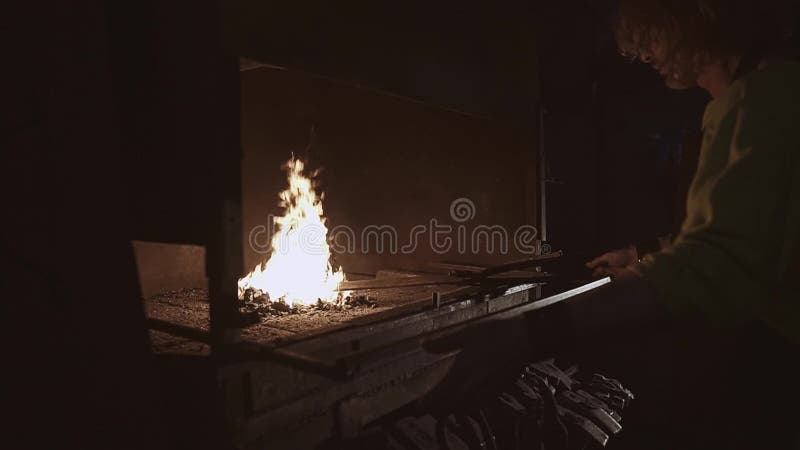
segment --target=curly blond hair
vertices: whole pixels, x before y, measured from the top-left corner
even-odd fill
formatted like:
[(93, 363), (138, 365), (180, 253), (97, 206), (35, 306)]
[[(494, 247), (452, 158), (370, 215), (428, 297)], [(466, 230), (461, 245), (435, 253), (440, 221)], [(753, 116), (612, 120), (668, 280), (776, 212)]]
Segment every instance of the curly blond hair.
[(615, 25), (615, 31), (618, 47), (623, 54), (634, 59), (650, 53), (655, 46), (660, 46), (667, 56), (663, 63), (666, 76), (688, 86), (694, 85), (700, 70), (705, 64), (726, 60), (755, 50), (767, 48), (792, 34), (794, 25), (793, 8), (789, 0), (620, 0)]

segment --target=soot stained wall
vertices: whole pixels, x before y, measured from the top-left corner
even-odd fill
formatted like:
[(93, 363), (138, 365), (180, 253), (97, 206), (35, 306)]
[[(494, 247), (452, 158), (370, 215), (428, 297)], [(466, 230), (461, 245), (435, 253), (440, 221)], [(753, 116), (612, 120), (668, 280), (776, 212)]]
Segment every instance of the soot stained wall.
[[(535, 136), (531, 128), (515, 127), (506, 123), (459, 113), (371, 90), (350, 86), (300, 72), (260, 68), (242, 72), (242, 111), (244, 236), (250, 235), (256, 227), (267, 225), (268, 214), (280, 214), (278, 194), (286, 185), (285, 175), (279, 168), (293, 153), (308, 160), (312, 169), (323, 168), (319, 178), (320, 188), (325, 194), (323, 205), (330, 227), (350, 227), (356, 237), (355, 251), (338, 252), (334, 257), (349, 272), (373, 272), (386, 267), (419, 267), (430, 261), (449, 260), (490, 263), (520, 256), (512, 240), (514, 231), (525, 225), (535, 225), (536, 177)], [(440, 254), (430, 247), (428, 235), (420, 237), (415, 251), (405, 254), (400, 249), (410, 241), (410, 230), (417, 225), (429, 225), (433, 218), (443, 225), (453, 226), (451, 251)], [(502, 254), (499, 244), (490, 252), (484, 239), (477, 252), (473, 252), (470, 243), (473, 230), (479, 225), (501, 225), (509, 237), (508, 253)], [(392, 227), (397, 230), (397, 251), (378, 252), (372, 240), (369, 250), (362, 245), (363, 230), (370, 225)], [(466, 197), (475, 205), (475, 217), (465, 222), (467, 248), (462, 252), (458, 247), (458, 223), (451, 219), (451, 202)], [(248, 269), (266, 256), (255, 250), (246, 237), (245, 260)], [(266, 242), (263, 235), (257, 241)]]

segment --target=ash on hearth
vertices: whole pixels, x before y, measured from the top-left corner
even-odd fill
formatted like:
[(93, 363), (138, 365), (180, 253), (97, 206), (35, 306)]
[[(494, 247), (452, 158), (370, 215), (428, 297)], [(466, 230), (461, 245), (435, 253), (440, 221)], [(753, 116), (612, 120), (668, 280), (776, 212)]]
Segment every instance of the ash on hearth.
[(351, 295), (329, 302), (318, 299), (316, 303), (311, 305), (305, 305), (289, 304), (282, 298), (272, 301), (267, 293), (252, 289), (247, 289), (244, 293), (243, 297), (240, 301), (240, 309), (244, 312), (254, 312), (264, 318), (272, 316), (283, 316), (291, 314), (298, 314), (309, 313), (317, 311), (337, 311), (366, 308), (374, 308), (378, 304), (376, 298), (363, 295)]

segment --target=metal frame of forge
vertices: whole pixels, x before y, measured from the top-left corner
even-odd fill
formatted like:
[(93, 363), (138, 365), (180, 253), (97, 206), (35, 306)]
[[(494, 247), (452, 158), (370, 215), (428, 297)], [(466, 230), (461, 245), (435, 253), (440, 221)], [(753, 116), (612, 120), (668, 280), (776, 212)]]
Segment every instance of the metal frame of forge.
[[(431, 368), (453, 359), (454, 355), (418, 355), (424, 342), (493, 320), (502, 320), (536, 310), (577, 295), (607, 282), (603, 280), (542, 299), (542, 283), (536, 283), (488, 297), (479, 287), (455, 300), (437, 297), (417, 312), (403, 317), (409, 323), (404, 332), (398, 333), (398, 318), (371, 324), (366, 333), (374, 337), (375, 331), (384, 327), (398, 339), (373, 340), (379, 344), (368, 348), (355, 347), (359, 334), (365, 334), (364, 327), (339, 330), (278, 346), (263, 345), (241, 341), (240, 331), (247, 323), (247, 318), (241, 315), (238, 309), (236, 282), (243, 269), (240, 159), (226, 157), (220, 174), (222, 191), (212, 193), (214, 214), (203, 242), (207, 250), (206, 262), (209, 284), (210, 332), (154, 319), (148, 319), (149, 328), (209, 344), (228, 409), (236, 411), (230, 421), (240, 424), (232, 439), (241, 444), (254, 439), (282, 424), (290, 423), (299, 416), (297, 410), (315, 403), (303, 401), (281, 405), (257, 411), (248, 395), (262, 388), (255, 380), (259, 380), (253, 368), (263, 364), (276, 365), (303, 377), (321, 377), (339, 387), (331, 389), (339, 393), (337, 419), (345, 432), (355, 433), (370, 418), (375, 418), (388, 407), (401, 406), (402, 398), (392, 397), (378, 408), (376, 399), (343, 400), (355, 387), (375, 389), (392, 375), (384, 372), (394, 360), (406, 358), (400, 367)], [(544, 110), (540, 106), (537, 124), (540, 137), (536, 151), (539, 192), (535, 218), (542, 231), (540, 246), (546, 239), (545, 187), (547, 182), (542, 135)], [(305, 351), (312, 347), (311, 342), (325, 340), (341, 342), (353, 350), (337, 358), (329, 358), (314, 352)], [(238, 88), (240, 82), (231, 77), (227, 80)], [(228, 140), (239, 143), (239, 137), (227, 136)]]
[(282, 344), (280, 350), (324, 361), (339, 373), (309, 372), (294, 364), (280, 367), (272, 354), (260, 361), (244, 360), (245, 365), (228, 371), (222, 376), (242, 395), (234, 441), (240, 444), (262, 440), (269, 436), (283, 437), (328, 429), (333, 426), (341, 436), (355, 436), (366, 425), (418, 398), (425, 397), (448, 376), (462, 350), (433, 352), (426, 347), (428, 343), (496, 322), (510, 323), (530, 313), (585, 293), (611, 281), (606, 278), (544, 297), (542, 284), (537, 283), (514, 287), (489, 297), (477, 290), (463, 293), (447, 300), (437, 309), (430, 303), (417, 312), (351, 328), (347, 328)]
[[(305, 353), (290, 347), (255, 346), (242, 342), (239, 330), (246, 322), (238, 310), (236, 280), (244, 273), (242, 249), (242, 219), (239, 61), (222, 40), (223, 30), (219, 20), (221, 7), (217, 1), (204, 1), (193, 5), (193, 21), (185, 21), (185, 10), (180, 6), (150, 2), (112, 9), (111, 48), (127, 57), (114, 63), (115, 84), (123, 125), (121, 133), (131, 145), (124, 149), (138, 165), (130, 167), (130, 175), (140, 179), (156, 178), (162, 183), (132, 199), (135, 223), (131, 223), (131, 239), (155, 242), (202, 245), (206, 248), (206, 269), (209, 286), (210, 332), (149, 318), (149, 328), (207, 343), (211, 348), (211, 357), (218, 372), (225, 372), (230, 367), (268, 361), (306, 373), (338, 378), (356, 376), (369, 362), (382, 359), (382, 355), (419, 340), (431, 330), (374, 348), (356, 350), (346, 358), (334, 360)], [(476, 302), (473, 311), (484, 308), (482, 316), (499, 318), (507, 308), (492, 309), (493, 305), (543, 307), (543, 303), (529, 303), (529, 290), (499, 296), (504, 300)], [(541, 189), (536, 219), (545, 238), (544, 190)], [(439, 310), (419, 313), (431, 316), (441, 315), (458, 304), (440, 300)], [(434, 332), (457, 331), (458, 324), (442, 321)], [(536, 152), (539, 174), (545, 174), (542, 142)], [(477, 315), (473, 317), (460, 317), (463, 323), (477, 324), (482, 319)], [(140, 25), (149, 17), (159, 18), (147, 28)], [(174, 44), (148, 47), (156, 39)], [(138, 114), (142, 111), (166, 112), (170, 115)], [(453, 318), (470, 309), (453, 309)], [(192, 46), (185, 45), (185, 36), (191, 36)], [(149, 56), (152, 51), (160, 51), (155, 59)], [(543, 188), (545, 181), (542, 175), (539, 184)], [(192, 77), (197, 73), (203, 73), (204, 77)], [(175, 122), (160, 123), (166, 118)], [(173, 80), (172, 84), (156, 80)]]

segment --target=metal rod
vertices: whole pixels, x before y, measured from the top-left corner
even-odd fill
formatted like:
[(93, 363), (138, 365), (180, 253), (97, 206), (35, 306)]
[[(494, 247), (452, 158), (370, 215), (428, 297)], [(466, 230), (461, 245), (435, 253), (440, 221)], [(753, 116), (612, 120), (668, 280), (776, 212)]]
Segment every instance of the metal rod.
[(342, 291), (375, 290), (384, 289), (393, 289), (401, 287), (435, 286), (440, 285), (465, 285), (506, 284), (508, 285), (535, 282), (541, 282), (554, 276), (547, 273), (540, 273), (520, 274), (520, 276), (508, 276), (493, 278), (488, 278), (489, 275), (482, 275), (479, 273), (474, 275), (463, 277), (422, 277), (364, 280), (349, 282), (342, 282), (338, 288)]
[(474, 275), (474, 278), (483, 278), (498, 274), (529, 267), (535, 266), (539, 264), (556, 260), (564, 256), (562, 251), (558, 251), (552, 253), (540, 256), (529, 258), (491, 267), (488, 268)]
[(400, 287), (408, 287), (450, 284), (455, 285), (462, 284), (464, 280), (461, 278), (442, 275), (440, 276), (427, 276), (394, 278), (380, 278), (368, 280), (348, 281), (342, 282), (339, 287), (340, 290), (345, 291), (376, 289), (388, 289)]
[[(264, 361), (277, 363), (308, 372), (338, 380), (343, 380), (349, 378), (350, 374), (344, 367), (333, 362), (288, 350), (275, 348), (248, 342), (242, 342), (226, 346), (224, 351), (217, 355), (223, 360), (239, 362), (252, 361)], [(210, 333), (202, 329), (176, 324), (158, 319), (147, 318), (148, 328), (177, 336), (212, 345), (212, 339)]]
[(148, 328), (173, 335), (208, 344), (212, 344), (212, 341), (210, 333), (204, 330), (183, 325), (176, 324), (162, 320), (153, 318), (148, 318), (147, 321)]
[(547, 159), (545, 147), (545, 119), (546, 111), (543, 106), (539, 102), (539, 125), (538, 129), (539, 135), (539, 159), (539, 182), (540, 190), (539, 213), (539, 234), (540, 238), (543, 243), (547, 242), (548, 238), (547, 219), (547, 206), (546, 202), (547, 184)]

